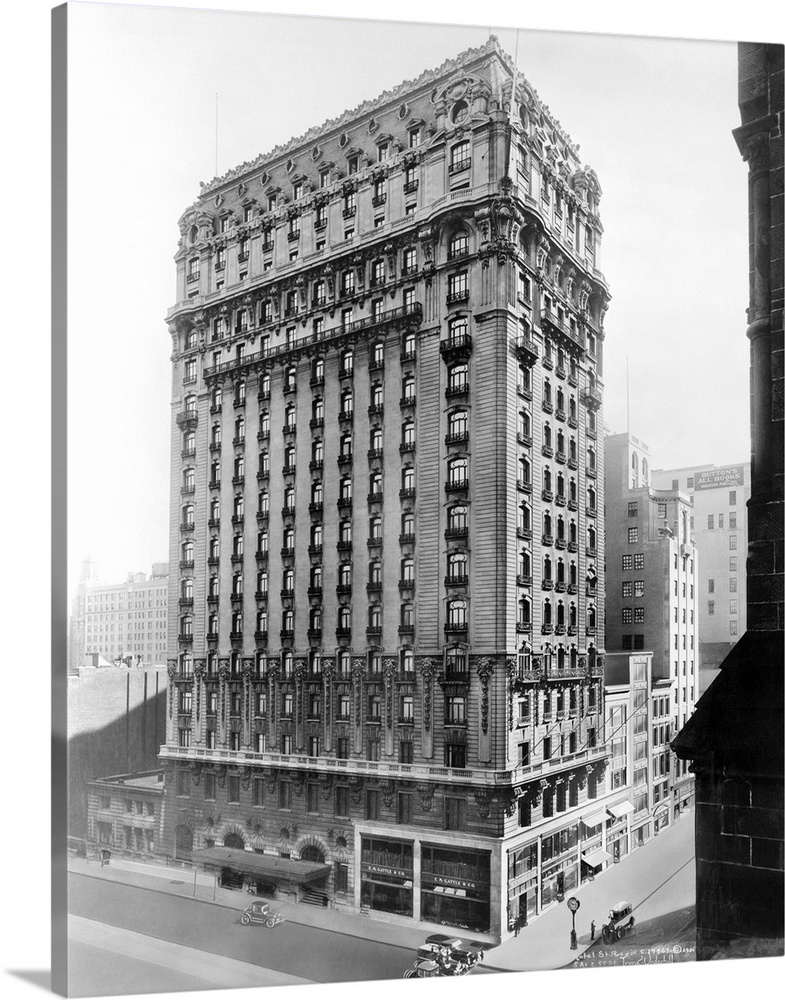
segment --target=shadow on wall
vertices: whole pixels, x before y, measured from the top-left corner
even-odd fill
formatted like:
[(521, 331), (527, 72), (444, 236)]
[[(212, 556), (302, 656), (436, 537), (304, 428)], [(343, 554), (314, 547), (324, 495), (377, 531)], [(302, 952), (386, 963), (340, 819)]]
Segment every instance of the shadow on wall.
[(107, 668), (84, 672), (77, 678), (68, 679), (68, 835), (76, 837), (87, 837), (87, 781), (115, 774), (154, 769), (157, 765), (157, 754), (165, 738), (166, 689), (167, 678), (165, 668), (144, 671), (118, 668)]

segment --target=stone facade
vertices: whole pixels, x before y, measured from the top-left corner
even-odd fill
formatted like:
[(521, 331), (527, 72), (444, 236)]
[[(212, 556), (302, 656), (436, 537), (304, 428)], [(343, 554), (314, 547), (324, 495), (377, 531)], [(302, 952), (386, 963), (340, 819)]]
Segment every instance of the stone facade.
[[(321, 896), (333, 906), (367, 907), (375, 916), (438, 920), (505, 936), (519, 917), (520, 882), (508, 881), (508, 857), (569, 826), (569, 853), (578, 848), (581, 809), (606, 794), (602, 691), (604, 609), (602, 405), (603, 318), (609, 297), (600, 266), (600, 183), (494, 38), (490, 42), (210, 183), (180, 220), (176, 303), (168, 317), (173, 346), (171, 530), (170, 633), (170, 692), (163, 759), (171, 801), (164, 837), (186, 854), (214, 844), (326, 863), (331, 873), (320, 885), (278, 886), (276, 891)], [(529, 913), (537, 913), (580, 876), (579, 865), (555, 871), (561, 849), (535, 864)]]

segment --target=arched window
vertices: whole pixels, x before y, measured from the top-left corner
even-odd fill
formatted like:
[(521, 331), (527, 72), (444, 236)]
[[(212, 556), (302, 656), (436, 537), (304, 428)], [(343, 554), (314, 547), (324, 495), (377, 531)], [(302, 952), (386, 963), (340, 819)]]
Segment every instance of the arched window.
[(182, 600), (192, 600), (193, 596), (193, 580), (190, 578), (186, 578), (181, 581), (180, 594)]
[(550, 449), (552, 444), (552, 433), (551, 429), (550, 424), (546, 422), (543, 427), (543, 446)]
[(543, 514), (543, 533), (545, 536), (552, 537), (552, 517), (549, 511), (545, 511)]
[(194, 522), (194, 505), (188, 504), (182, 508), (181, 517), (181, 524), (184, 526), (193, 526)]
[(402, 386), (402, 395), (404, 400), (410, 400), (414, 398), (415, 394), (415, 380), (413, 376), (407, 376), (403, 379)]
[(413, 490), (415, 489), (415, 473), (414, 468), (410, 466), (407, 466), (402, 469), (401, 480), (401, 489), (404, 495), (411, 495)]
[(376, 560), (373, 560), (369, 563), (368, 570), (369, 583), (374, 585), (381, 584), (382, 578), (382, 565), (380, 561)]
[(346, 350), (343, 354), (341, 360), (341, 375), (352, 375), (354, 368), (354, 354), (352, 350)]
[(382, 539), (382, 518), (376, 515), (369, 519), (369, 536), (373, 539)]
[(552, 624), (552, 609), (551, 605), (550, 600), (546, 599), (543, 603), (543, 624)]
[(353, 453), (353, 437), (351, 433), (346, 433), (340, 437), (340, 455), (345, 458), (351, 458)]
[(415, 425), (413, 421), (407, 420), (402, 425), (401, 435), (402, 439), (401, 443), (404, 449), (412, 449), (415, 445)]
[(381, 628), (382, 622), (382, 606), (378, 604), (373, 604), (369, 606), (368, 613), (368, 628), (377, 629)]
[(400, 625), (407, 630), (414, 626), (414, 605), (409, 602), (405, 602), (401, 605), (400, 612)]
[(217, 422), (212, 425), (211, 432), (211, 446), (218, 447), (221, 443), (221, 433), (222, 429), (220, 423)]
[(184, 492), (192, 492), (195, 487), (195, 469), (192, 467), (188, 467), (183, 470), (182, 481), (182, 487)]
[(449, 322), (448, 331), (448, 343), (454, 346), (460, 346), (468, 342), (468, 321), (466, 317), (461, 316), (453, 319)]
[[(468, 233), (464, 230), (459, 230), (452, 235), (449, 241), (448, 250), (448, 259), (452, 260), (466, 255), (469, 251), (469, 246)], [(453, 147), (455, 150), (457, 147)]]
[(452, 393), (465, 392), (468, 388), (468, 364), (460, 363), (450, 367), (448, 374), (448, 388)]
[(352, 520), (344, 519), (339, 522), (339, 542), (343, 544), (351, 544), (352, 540)]
[(408, 540), (414, 539), (414, 515), (410, 512), (405, 512), (401, 518), (401, 535)]
[(546, 555), (543, 559), (543, 581), (552, 581), (552, 561), (550, 556)]
[(406, 585), (413, 585), (414, 581), (414, 561), (409, 557), (401, 559), (400, 568), (400, 581)]
[(463, 505), (456, 505), (448, 509), (448, 527), (451, 532), (465, 534), (468, 530), (468, 508)]
[(239, 455), (235, 457), (234, 464), (234, 478), (241, 481), (244, 477), (245, 467), (245, 460), (243, 455)]
[(447, 602), (447, 624), (455, 628), (466, 628), (467, 607), (466, 602), (462, 599), (454, 599)]
[(370, 436), (370, 450), (375, 453), (380, 454), (383, 450), (383, 433), (381, 428), (375, 427), (371, 429)]
[(467, 411), (461, 409), (453, 410), (448, 416), (448, 433), (452, 441), (462, 441), (468, 438), (468, 416)]
[(467, 570), (468, 558), (466, 552), (449, 553), (447, 560), (448, 576), (448, 582), (453, 583), (462, 583), (466, 581), (468, 577)]
[(517, 612), (518, 616), (517, 620), (519, 625), (529, 625), (531, 622), (531, 601), (528, 597), (524, 597), (519, 600)]
[(460, 457), (448, 461), (448, 482), (451, 487), (465, 487), (468, 483), (468, 459)]

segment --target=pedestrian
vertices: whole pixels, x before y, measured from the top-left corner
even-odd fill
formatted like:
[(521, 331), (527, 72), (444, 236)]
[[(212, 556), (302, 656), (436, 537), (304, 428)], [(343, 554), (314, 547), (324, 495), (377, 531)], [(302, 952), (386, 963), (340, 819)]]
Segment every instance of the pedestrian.
[(591, 936), (591, 937), (592, 942), (595, 938), (595, 932), (596, 928), (594, 919), (593, 921), (592, 919), (590, 928)]

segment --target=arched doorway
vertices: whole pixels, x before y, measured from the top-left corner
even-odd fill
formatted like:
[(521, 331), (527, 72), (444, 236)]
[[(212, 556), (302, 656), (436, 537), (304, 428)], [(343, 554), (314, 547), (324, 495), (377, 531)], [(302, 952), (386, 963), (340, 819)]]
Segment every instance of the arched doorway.
[[(325, 874), (324, 878), (305, 887), (300, 901), (322, 907), (327, 907), (329, 903)], [(325, 864), (326, 860), (324, 851), (318, 846), (314, 844), (308, 844), (300, 850), (300, 860), (305, 862)]]
[(324, 864), (326, 860), (324, 853), (321, 849), (314, 845), (308, 845), (303, 848), (300, 854), (301, 861), (315, 862)]
[(224, 838), (224, 846), (228, 848), (233, 848), (243, 850), (244, 848), (244, 840), (238, 833), (229, 833)]
[(175, 832), (175, 858), (182, 860), (190, 860), (193, 847), (193, 832), (187, 825), (181, 824), (176, 827)]

